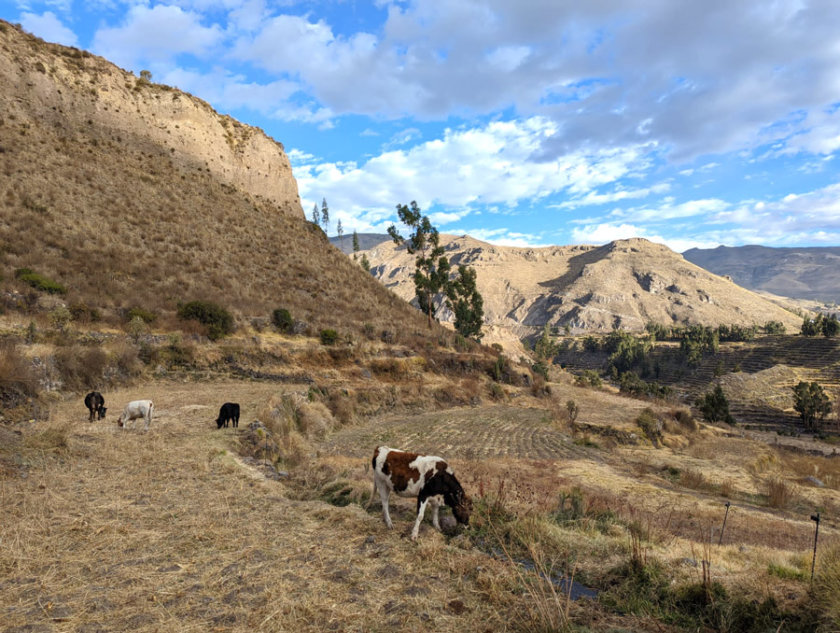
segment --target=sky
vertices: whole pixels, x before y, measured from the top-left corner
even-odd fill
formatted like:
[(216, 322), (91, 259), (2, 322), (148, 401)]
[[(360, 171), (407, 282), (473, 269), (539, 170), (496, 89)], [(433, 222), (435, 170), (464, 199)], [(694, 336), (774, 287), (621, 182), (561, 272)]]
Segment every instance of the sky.
[(172, 85), (208, 101), (216, 110), (258, 127), (286, 146), (306, 214), (327, 200), (332, 236), (340, 220), (344, 234), (382, 232), (397, 220), (396, 205), (416, 201), (441, 233), (463, 234), (501, 245), (601, 244), (617, 239), (642, 236), (681, 252), (689, 248), (760, 244), (768, 246), (840, 246), (840, 0), (375, 0), (275, 1), (259, 0), (0, 0), (0, 17), (46, 40), (89, 50), (134, 73), (150, 70), (154, 82)]

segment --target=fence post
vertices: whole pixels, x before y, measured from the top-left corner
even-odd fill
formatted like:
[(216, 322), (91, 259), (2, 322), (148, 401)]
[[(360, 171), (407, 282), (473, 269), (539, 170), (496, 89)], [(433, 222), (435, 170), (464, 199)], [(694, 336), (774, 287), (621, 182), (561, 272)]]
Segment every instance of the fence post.
[(811, 574), (811, 582), (813, 582), (815, 567), (817, 548), (818, 535), (819, 529), (820, 517), (820, 513), (819, 512), (811, 515), (811, 520), (815, 522), (815, 532), (813, 554)]
[(731, 501), (726, 501), (725, 506), (726, 510), (722, 526), (718, 545), (721, 545), (723, 537), (729, 510), (731, 505)]

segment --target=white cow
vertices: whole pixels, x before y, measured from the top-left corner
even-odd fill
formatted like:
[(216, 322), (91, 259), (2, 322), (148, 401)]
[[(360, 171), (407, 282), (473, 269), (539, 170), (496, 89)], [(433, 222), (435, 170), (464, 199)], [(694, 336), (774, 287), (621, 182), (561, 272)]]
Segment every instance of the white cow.
[(153, 415), (154, 403), (150, 400), (136, 400), (128, 403), (124, 409), (118, 420), (118, 425), (126, 429), (128, 421), (132, 421), (132, 428), (134, 425), (134, 420), (141, 418), (145, 420), (145, 430), (148, 430)]

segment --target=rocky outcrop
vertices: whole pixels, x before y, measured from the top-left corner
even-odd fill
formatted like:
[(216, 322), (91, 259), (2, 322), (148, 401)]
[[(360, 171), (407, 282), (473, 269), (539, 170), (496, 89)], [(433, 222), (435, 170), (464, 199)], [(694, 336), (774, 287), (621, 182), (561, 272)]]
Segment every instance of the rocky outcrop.
[(0, 20), (0, 112), (3, 118), (21, 125), (31, 121), (60, 128), (71, 142), (77, 136), (114, 140), (135, 146), (147, 144), (165, 148), (174, 163), (203, 169), (230, 186), (267, 201), (287, 213), (303, 217), (297, 186), (284, 147), (260, 130), (218, 113), (207, 103), (186, 93), (126, 72), (104, 59), (80, 50), (47, 43)]
[[(763, 324), (771, 320), (782, 321), (791, 332), (799, 328), (801, 317), (725, 279), (697, 267), (666, 247), (638, 238), (617, 241), (603, 246), (556, 246), (541, 248), (518, 248), (490, 245), (471, 238), (442, 235), (441, 241), (451, 262), (468, 263), (477, 271), (477, 285), (484, 299), (485, 321), (490, 326), (498, 343), (498, 332), (506, 331), (512, 340), (537, 333), (547, 324), (562, 331), (567, 327), (576, 333), (606, 331), (617, 328), (640, 332), (650, 322), (671, 325)], [(415, 293), (412, 279), (414, 259), (391, 242), (385, 241), (365, 252), (375, 276), (405, 299), (411, 300)], [(442, 309), (437, 316), (444, 322), (452, 317)]]

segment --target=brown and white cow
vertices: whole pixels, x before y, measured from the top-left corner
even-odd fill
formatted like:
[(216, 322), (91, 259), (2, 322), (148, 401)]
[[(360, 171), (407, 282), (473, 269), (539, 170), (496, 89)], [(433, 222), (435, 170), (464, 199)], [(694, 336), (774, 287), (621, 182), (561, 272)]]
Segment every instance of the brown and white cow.
[(472, 508), (472, 504), (448, 464), (440, 457), (412, 453), (379, 445), (375, 450), (372, 461), (374, 486), (372, 495), (367, 505), (368, 508), (378, 492), (382, 504), (384, 521), (389, 528), (394, 528), (389, 513), (389, 498), (392, 491), (401, 497), (417, 497), (417, 516), (411, 535), (412, 540), (416, 540), (427, 504), (431, 506), (433, 511), (432, 520), (434, 527), (440, 531), (438, 512), (441, 505), (445, 504), (451, 507), (456, 520), (463, 525), (468, 524)]

